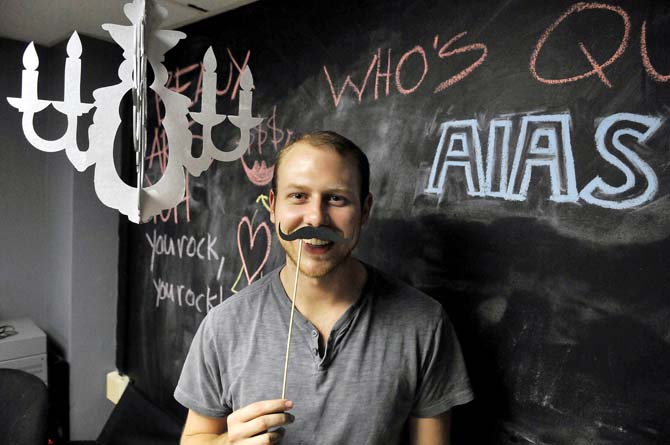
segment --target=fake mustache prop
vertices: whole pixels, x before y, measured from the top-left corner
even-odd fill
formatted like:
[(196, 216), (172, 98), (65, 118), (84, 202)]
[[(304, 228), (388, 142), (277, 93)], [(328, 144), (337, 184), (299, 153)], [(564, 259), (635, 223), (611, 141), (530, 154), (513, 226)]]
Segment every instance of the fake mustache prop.
[(281, 225), (279, 223), (278, 228), (279, 236), (286, 241), (292, 241), (298, 239), (317, 239), (335, 242), (344, 242), (348, 240), (342, 237), (332, 229), (322, 226), (317, 227), (305, 226), (294, 231), (289, 234), (285, 234), (281, 229)]

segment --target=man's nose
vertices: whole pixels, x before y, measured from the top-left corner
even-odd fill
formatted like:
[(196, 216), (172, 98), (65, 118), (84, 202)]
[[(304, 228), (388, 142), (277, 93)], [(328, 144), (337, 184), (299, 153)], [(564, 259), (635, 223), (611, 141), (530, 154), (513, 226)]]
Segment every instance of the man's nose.
[(309, 225), (316, 227), (329, 224), (329, 217), (327, 209), (327, 202), (321, 198), (313, 199), (310, 203), (305, 216), (305, 222)]

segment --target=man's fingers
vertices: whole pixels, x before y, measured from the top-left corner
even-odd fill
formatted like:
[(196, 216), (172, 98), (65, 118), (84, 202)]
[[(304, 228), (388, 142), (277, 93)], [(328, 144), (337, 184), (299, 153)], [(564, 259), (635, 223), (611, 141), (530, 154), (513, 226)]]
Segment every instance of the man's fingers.
[(262, 416), (240, 425), (237, 428), (237, 432), (243, 437), (250, 437), (264, 434), (270, 429), (285, 425), (293, 422), (294, 418), (290, 413), (276, 413), (274, 414), (269, 414)]
[(233, 412), (228, 417), (228, 426), (229, 440), (233, 443), (237, 443), (241, 441), (245, 444), (266, 444), (275, 443), (282, 438), (282, 429), (277, 427), (293, 422), (294, 416), (284, 411), (293, 407), (292, 402), (282, 399), (264, 401), (256, 402)]
[(283, 430), (281, 431), (271, 432), (267, 433), (251, 438), (244, 442), (245, 444), (254, 445), (265, 445), (278, 443), (281, 439), (283, 435)]
[(284, 399), (276, 399), (274, 400), (270, 400), (255, 402), (234, 412), (231, 416), (234, 416), (234, 420), (238, 422), (246, 422), (268, 414), (283, 412), (288, 409), (292, 408), (292, 402)]

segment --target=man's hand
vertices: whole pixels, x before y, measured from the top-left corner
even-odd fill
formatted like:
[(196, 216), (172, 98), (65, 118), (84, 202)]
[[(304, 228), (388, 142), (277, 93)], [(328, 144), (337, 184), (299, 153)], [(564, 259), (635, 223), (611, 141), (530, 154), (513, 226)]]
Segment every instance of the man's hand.
[(291, 414), (283, 412), (293, 407), (292, 402), (282, 399), (277, 400), (263, 401), (253, 403), (230, 414), (227, 419), (228, 427), (228, 442), (230, 445), (255, 444), (273, 444), (278, 442), (281, 438), (283, 434), (283, 430), (279, 430), (268, 432), (269, 429), (278, 427), (293, 422), (294, 418)]
[(272, 444), (277, 443), (283, 435), (283, 429), (274, 429), (293, 422), (294, 418), (291, 414), (285, 412), (293, 407), (292, 402), (282, 399), (255, 402), (232, 413), (225, 418), (213, 418), (201, 415), (190, 409), (181, 440), (181, 445), (203, 445), (207, 444), (226, 445), (239, 445)]

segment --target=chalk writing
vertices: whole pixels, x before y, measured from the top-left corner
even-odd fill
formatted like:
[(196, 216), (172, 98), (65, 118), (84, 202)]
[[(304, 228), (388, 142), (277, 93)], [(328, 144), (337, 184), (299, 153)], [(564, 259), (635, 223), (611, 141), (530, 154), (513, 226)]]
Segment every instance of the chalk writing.
[[(186, 67), (178, 68), (168, 73), (168, 81), (167, 86), (176, 92), (182, 93), (186, 92), (192, 99), (191, 106), (199, 103), (202, 92), (203, 76), (205, 67), (203, 63), (196, 63)], [(239, 90), (242, 74), (249, 63), (251, 55), (251, 51), (247, 50), (241, 63), (238, 58), (234, 55), (230, 48), (225, 48), (229, 59), (228, 70), (226, 85), (222, 90), (217, 87), (216, 92), (217, 96), (229, 95), (231, 100), (235, 99)], [(235, 83), (231, 82), (235, 75)]]
[(218, 262), (216, 277), (217, 282), (221, 282), (221, 276), (225, 262), (225, 257), (218, 252), (216, 248), (218, 237), (208, 233), (202, 237), (184, 235), (176, 237), (159, 233), (156, 228), (150, 233), (145, 233), (145, 238), (151, 251), (151, 258), (149, 266), (155, 293), (155, 307), (158, 308), (162, 303), (170, 302), (179, 306), (195, 308), (199, 312), (208, 312), (214, 306), (222, 301), (225, 297), (223, 284), (219, 285), (218, 289), (207, 286), (203, 292), (197, 292), (185, 285), (172, 283), (160, 277), (153, 277), (157, 259), (161, 257), (167, 259), (171, 258), (177, 261), (185, 259), (191, 259), (206, 262)]
[(270, 162), (274, 160), (275, 153), (289, 142), (293, 134), (291, 129), (280, 127), (277, 123), (277, 107), (273, 106), (272, 112), (268, 119), (253, 129), (251, 135), (251, 140), (247, 154), (243, 155), (240, 159), (247, 178), (256, 186), (265, 186), (271, 182), (274, 172), (274, 165)]
[[(581, 198), (588, 203), (612, 209), (624, 209), (638, 206), (653, 199), (658, 189), (658, 181), (653, 169), (622, 141), (623, 137), (630, 136), (640, 143), (644, 143), (657, 131), (661, 124), (660, 118), (625, 113), (621, 113), (605, 118), (598, 127), (596, 133), (596, 147), (600, 155), (608, 162), (624, 173), (626, 179), (625, 183), (619, 186), (608, 185), (599, 175), (584, 187), (580, 194)], [(632, 194), (640, 182), (647, 182), (644, 190), (636, 196)], [(617, 127), (622, 121), (626, 126)], [(622, 156), (617, 156), (612, 152), (618, 152)]]
[[(373, 100), (378, 100), (380, 96), (389, 96), (391, 92), (391, 79), (395, 87), (396, 91), (403, 95), (409, 95), (416, 92), (425, 80), (430, 68), (429, 57), (435, 57), (439, 60), (474, 51), (481, 51), (480, 57), (474, 62), (454, 75), (433, 87), (433, 93), (438, 93), (463, 80), (477, 68), (484, 63), (488, 53), (487, 47), (482, 43), (475, 43), (456, 48), (451, 48), (457, 41), (466, 36), (468, 32), (462, 32), (448, 40), (445, 44), (440, 45), (439, 34), (433, 38), (432, 47), (433, 51), (426, 51), (422, 45), (416, 45), (402, 54), (395, 65), (395, 70), (392, 70), (392, 49), (388, 48), (384, 51), (379, 47), (373, 55), (359, 85), (353, 79), (353, 74), (346, 74), (345, 79), (338, 88), (326, 64), (322, 67), (329, 90), (335, 107), (339, 106), (346, 92), (351, 91), (356, 97), (358, 104), (361, 104), (366, 90), (374, 76), (374, 83)], [(420, 65), (420, 75), (413, 81), (403, 80), (403, 71), (410, 71), (406, 66), (411, 62)], [(382, 88), (382, 93), (380, 93), (380, 79)]]
[[(153, 217), (153, 223), (156, 224), (159, 218), (164, 223), (168, 221), (172, 218), (175, 224), (179, 222), (178, 215), (178, 206), (160, 212), (159, 214)], [(189, 177), (190, 176), (186, 175), (185, 180), (185, 192), (184, 196), (179, 204), (180, 206), (183, 202), (185, 209), (185, 216), (186, 222), (190, 222), (190, 200)], [(145, 175), (145, 181), (148, 185), (152, 184), (151, 180)]]
[(195, 308), (199, 313), (208, 312), (218, 304), (224, 300), (223, 286), (219, 286), (218, 293), (213, 293), (218, 289), (212, 289), (206, 285), (206, 291), (199, 293), (184, 285), (171, 283), (159, 278), (158, 280), (152, 279), (155, 292), (155, 307), (158, 308), (163, 303), (168, 301), (181, 307), (183, 306)]
[(263, 194), (262, 194), (258, 196), (256, 200), (256, 204), (260, 202), (267, 211), (270, 212), (270, 208), (268, 202), (269, 198), (267, 195)]
[(225, 257), (222, 256), (220, 261), (219, 266), (217, 273), (217, 281), (219, 281), (221, 277), (222, 270), (225, 263)]
[[(604, 68), (611, 66), (620, 58), (627, 48), (630, 40), (631, 28), (631, 21), (627, 12), (620, 7), (601, 3), (585, 3), (581, 2), (573, 5), (564, 13), (548, 28), (544, 32), (538, 41), (531, 56), (530, 63), (530, 72), (535, 79), (546, 84), (563, 84), (577, 81), (596, 75), (606, 87), (612, 88), (612, 84), (605, 74)], [(617, 49), (606, 62), (598, 63), (582, 41), (577, 44), (592, 69), (587, 72), (563, 78), (551, 79), (546, 78), (539, 74), (537, 68), (537, 60), (544, 46), (549, 38), (564, 21), (573, 14), (577, 14), (588, 10), (601, 10), (616, 13), (623, 21), (623, 31)], [(649, 57), (647, 37), (647, 23), (645, 19), (642, 23), (640, 34), (640, 54), (643, 66), (648, 76), (658, 82), (670, 82), (670, 74), (666, 75), (660, 74), (654, 67)]]
[[(479, 43), (475, 43), (447, 51), (453, 43), (465, 36), (468, 32), (462, 32), (451, 39), (439, 49), (438, 54), (439, 58), (442, 59), (450, 57), (454, 55), (475, 51), (481, 51), (480, 57), (474, 62), (472, 64), (450, 78), (442, 82), (434, 89), (434, 93), (438, 93), (462, 80), (478, 67), (484, 63), (488, 54), (488, 50), (485, 44)], [(433, 46), (436, 50), (439, 45), (439, 36), (435, 36)]]
[(552, 193), (550, 199), (559, 202), (568, 202), (577, 200), (577, 193), (574, 166), (569, 129), (569, 115), (524, 116), (507, 187), (507, 198), (515, 200), (525, 200), (529, 189), (531, 176), (536, 167), (547, 167), (550, 172)]
[[(606, 87), (613, 88), (612, 83), (604, 70), (617, 62), (627, 49), (631, 38), (631, 20), (629, 14), (621, 7), (604, 3), (580, 2), (571, 6), (554, 21), (540, 36), (530, 56), (529, 70), (534, 79), (542, 83), (552, 85), (565, 84), (596, 76)], [(359, 105), (363, 102), (364, 97), (371, 97), (374, 101), (390, 95), (392, 90), (391, 85), (395, 85), (395, 89), (399, 94), (408, 95), (417, 91), (425, 80), (429, 71), (434, 65), (431, 61), (431, 57), (441, 60), (472, 52), (479, 53), (478, 59), (452, 76), (433, 87), (433, 93), (439, 93), (463, 80), (484, 63), (488, 56), (488, 46), (481, 42), (470, 43), (454, 48), (455, 43), (464, 38), (468, 32), (460, 32), (441, 45), (439, 34), (434, 37), (432, 45), (433, 51), (427, 51), (423, 45), (416, 45), (402, 54), (393, 68), (392, 48), (383, 49), (379, 48), (373, 53), (364, 73), (344, 73), (344, 80), (338, 83), (327, 65), (322, 66), (325, 79), (333, 104), (337, 108), (348, 92), (354, 96)], [(586, 11), (601, 11), (608, 14), (614, 13), (622, 20), (621, 34), (609, 34), (620, 36), (617, 47), (607, 60), (599, 61), (592, 53), (584, 41), (575, 43), (590, 66), (590, 71), (556, 78), (549, 78), (539, 72), (537, 59), (558, 60), (548, 55), (541, 56), (549, 39), (569, 18)], [(670, 74), (662, 75), (654, 67), (649, 57), (647, 43), (647, 22), (643, 21), (640, 36), (640, 52), (643, 65), (647, 74), (658, 82), (670, 82)], [(419, 64), (420, 75), (413, 83), (403, 80), (403, 70), (410, 60), (414, 60), (413, 65)], [(373, 91), (366, 96), (366, 91)]]
[[(395, 76), (396, 87), (399, 92), (404, 95), (410, 94), (417, 90), (417, 89), (423, 81), (428, 71), (428, 64), (425, 51), (421, 46), (418, 45), (405, 53), (400, 59), (396, 67)], [(418, 81), (411, 87), (405, 88), (401, 83), (401, 71), (404, 64), (412, 54), (416, 54), (420, 56), (423, 68), (422, 69), (422, 73)]]
[[(607, 117), (598, 124), (595, 136), (596, 149), (603, 159), (623, 173), (626, 179), (624, 184), (617, 186), (608, 185), (599, 175), (578, 192), (576, 184), (575, 167), (572, 151), (569, 113), (521, 117), (517, 139), (512, 158), (510, 154), (513, 123), (511, 119), (495, 119), (490, 122), (485, 161), (476, 119), (449, 121), (442, 123), (440, 139), (435, 154), (427, 186), (424, 191), (428, 194), (442, 194), (447, 186), (450, 170), (459, 169), (465, 179), (465, 189), (468, 196), (501, 198), (505, 200), (521, 201), (526, 200), (533, 175), (539, 169), (548, 170), (551, 187), (550, 200), (558, 202), (576, 202), (580, 198), (590, 204), (613, 209), (625, 209), (635, 207), (652, 200), (658, 188), (658, 180), (652, 168), (624, 143), (623, 136), (633, 137), (637, 144), (644, 144), (661, 126), (661, 118), (625, 113), (619, 113)], [(639, 184), (646, 184), (641, 192)]]
[[(623, 53), (627, 46), (630, 34), (630, 19), (627, 13), (619, 7), (600, 3), (580, 3), (575, 4), (571, 7), (563, 14), (548, 28), (544, 32), (537, 43), (531, 56), (530, 65), (530, 71), (534, 78), (543, 83), (550, 84), (562, 84), (572, 82), (592, 76), (597, 75), (604, 84), (611, 88), (612, 85), (605, 75), (603, 69), (614, 63)], [(592, 68), (591, 71), (569, 77), (557, 79), (547, 79), (538, 74), (536, 67), (538, 57), (545, 43), (560, 24), (573, 14), (588, 10), (594, 10), (601, 9), (616, 13), (622, 18), (624, 26), (623, 33), (620, 43), (616, 51), (607, 61), (600, 63), (596, 61), (583, 43), (579, 41), (579, 46)]]
[(656, 70), (652, 64), (648, 54), (647, 41), (647, 36), (646, 21), (643, 21), (641, 29), (641, 34), (640, 41), (642, 62), (646, 72), (651, 78), (658, 82), (665, 82), (670, 81), (670, 74), (666, 75), (662, 75)]
[(205, 236), (201, 237), (188, 236), (184, 235), (177, 238), (173, 238), (166, 234), (158, 234), (155, 228), (152, 236), (145, 232), (145, 237), (151, 248), (152, 252), (151, 256), (150, 269), (153, 273), (154, 267), (155, 256), (171, 256), (179, 258), (196, 258), (209, 261), (215, 260), (219, 261), (219, 255), (214, 247), (217, 241), (217, 236), (212, 237), (209, 233)]

